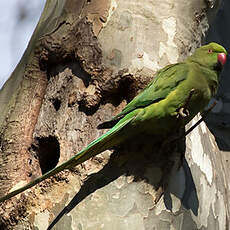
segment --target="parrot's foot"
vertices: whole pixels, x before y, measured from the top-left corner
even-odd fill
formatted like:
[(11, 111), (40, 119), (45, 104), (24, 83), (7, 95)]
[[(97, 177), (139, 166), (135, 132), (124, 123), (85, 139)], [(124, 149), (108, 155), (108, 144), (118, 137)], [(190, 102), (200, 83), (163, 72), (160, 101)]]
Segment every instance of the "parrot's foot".
[(189, 94), (184, 104), (181, 108), (179, 108), (177, 116), (177, 118), (184, 118), (189, 116), (190, 114), (188, 109), (187, 108), (190, 100), (195, 91), (195, 89), (191, 89)]
[(187, 109), (183, 107), (181, 108), (180, 108), (178, 113), (177, 118), (181, 118), (180, 117), (184, 118), (188, 116), (189, 116), (189, 112), (188, 109)]

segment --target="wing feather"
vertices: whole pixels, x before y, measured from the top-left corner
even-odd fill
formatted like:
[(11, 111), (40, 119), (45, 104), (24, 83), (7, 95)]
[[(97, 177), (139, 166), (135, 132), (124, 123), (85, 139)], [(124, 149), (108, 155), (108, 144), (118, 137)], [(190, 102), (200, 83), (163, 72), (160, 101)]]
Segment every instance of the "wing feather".
[(186, 63), (179, 63), (175, 64), (169, 65), (162, 69), (157, 72), (156, 76), (143, 90), (140, 94), (139, 94), (129, 103), (126, 106), (122, 111), (122, 112), (117, 115), (110, 120), (103, 123), (98, 126), (98, 128), (110, 128), (114, 126), (119, 120), (129, 113), (136, 109), (145, 107), (149, 105), (160, 101), (161, 100), (165, 99), (169, 93), (173, 91), (178, 85), (179, 84), (186, 79), (188, 70), (187, 65)]

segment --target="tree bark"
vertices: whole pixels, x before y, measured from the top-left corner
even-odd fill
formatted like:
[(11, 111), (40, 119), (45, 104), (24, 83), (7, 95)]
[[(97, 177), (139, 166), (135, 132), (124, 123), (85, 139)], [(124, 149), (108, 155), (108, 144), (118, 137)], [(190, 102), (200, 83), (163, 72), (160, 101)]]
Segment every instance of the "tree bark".
[[(92, 141), (105, 132), (96, 128), (99, 123), (109, 119), (120, 111), (153, 77), (156, 70), (170, 63), (181, 61), (199, 45), (218, 7), (216, 1), (148, 0), (141, 1), (135, 0), (90, 0), (48, 0), (23, 58), (8, 81), (0, 92), (0, 104), (2, 111), (0, 118), (0, 176), (1, 196), (44, 173), (67, 160)], [(187, 136), (185, 153), (184, 140), (171, 145), (162, 152), (159, 143), (153, 143), (152, 137), (141, 137), (115, 149), (113, 153), (109, 150), (70, 170), (66, 170), (23, 193), (1, 204), (1, 229), (51, 229), (54, 225), (56, 229), (130, 229), (189, 229), (228, 229), (229, 209), (229, 183), (227, 165), (219, 150), (214, 138), (204, 123)]]

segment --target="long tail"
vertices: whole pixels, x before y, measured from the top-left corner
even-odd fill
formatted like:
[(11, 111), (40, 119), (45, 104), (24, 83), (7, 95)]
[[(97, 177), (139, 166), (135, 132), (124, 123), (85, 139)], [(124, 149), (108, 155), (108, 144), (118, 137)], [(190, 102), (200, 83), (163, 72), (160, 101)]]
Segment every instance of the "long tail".
[(97, 139), (90, 143), (87, 147), (59, 166), (49, 171), (40, 177), (37, 178), (31, 182), (24, 186), (11, 192), (5, 196), (0, 198), (0, 202), (2, 202), (28, 189), (32, 187), (46, 179), (64, 170), (65, 169), (71, 168), (77, 165), (82, 163), (92, 157), (106, 150), (119, 144), (122, 140), (124, 138), (119, 131), (133, 119), (131, 118), (128, 119), (122, 122), (120, 122), (111, 129), (106, 133)]

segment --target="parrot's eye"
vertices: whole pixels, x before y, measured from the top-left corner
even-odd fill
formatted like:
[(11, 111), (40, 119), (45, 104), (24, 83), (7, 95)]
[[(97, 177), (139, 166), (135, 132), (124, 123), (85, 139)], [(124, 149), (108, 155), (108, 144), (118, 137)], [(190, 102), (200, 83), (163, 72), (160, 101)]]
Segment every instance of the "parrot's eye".
[(214, 50), (210, 49), (209, 48), (208, 53), (212, 53), (213, 51)]

